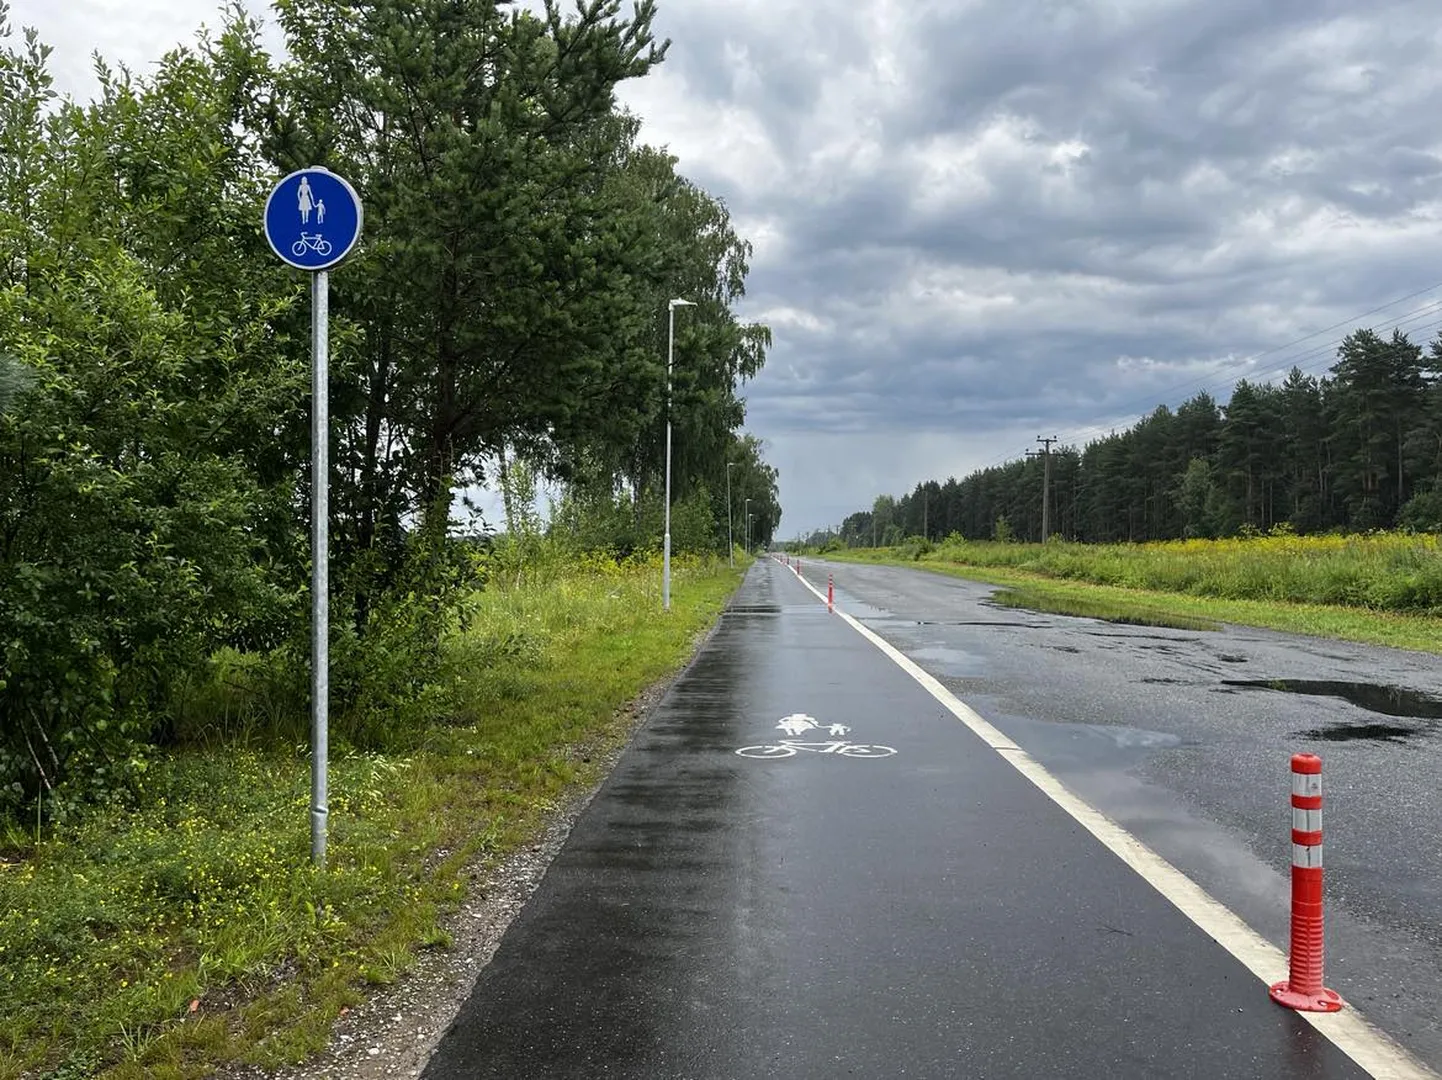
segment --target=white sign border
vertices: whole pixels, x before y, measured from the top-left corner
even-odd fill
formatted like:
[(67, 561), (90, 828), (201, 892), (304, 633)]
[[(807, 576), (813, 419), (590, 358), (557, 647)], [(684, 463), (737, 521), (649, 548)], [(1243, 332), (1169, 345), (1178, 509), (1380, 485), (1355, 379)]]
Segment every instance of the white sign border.
[[(308, 272), (327, 271), (341, 262), (353, 251), (360, 240), (364, 227), (364, 205), (358, 193), (348, 180), (324, 167), (313, 166), (295, 170), (279, 179), (273, 186), (267, 198), (262, 215), (262, 230), (268, 246), (281, 260), (291, 267)], [(356, 205), (357, 224), (354, 236), (349, 244), (322, 265), (306, 265), (298, 262), (288, 253), (277, 247), (268, 228), (269, 214), (272, 202), (279, 190), (293, 177), (311, 173), (324, 173), (345, 188)]]

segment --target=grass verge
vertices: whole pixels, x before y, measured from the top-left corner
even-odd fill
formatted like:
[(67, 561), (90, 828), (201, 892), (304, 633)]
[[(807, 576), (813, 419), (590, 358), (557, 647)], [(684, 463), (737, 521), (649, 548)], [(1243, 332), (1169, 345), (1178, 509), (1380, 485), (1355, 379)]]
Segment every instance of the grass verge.
[[(1229, 599), (1172, 591), (1099, 584), (1008, 565), (974, 565), (948, 559), (946, 547), (915, 560), (892, 549), (858, 549), (828, 552), (824, 558), (919, 568), (976, 581), (1020, 589), (1053, 608), (1068, 605), (1103, 605), (1115, 615), (1142, 621), (1160, 615), (1260, 627), (1293, 633), (1442, 654), (1442, 618), (1432, 615), (1378, 611), (1335, 604), (1302, 603), (1276, 599)], [(1115, 565), (1115, 552), (1108, 552), (1108, 565)], [(997, 547), (1024, 547), (1028, 545), (993, 545)]]
[(0, 1080), (102, 1076), (120, 1080), (195, 1078), (230, 1060), (270, 1066), (293, 1062), (324, 1046), (335, 1017), (373, 985), (398, 979), (422, 949), (446, 947), (438, 917), (459, 902), (473, 860), (502, 857), (532, 837), (568, 788), (599, 779), (587, 747), (616, 743), (630, 731), (622, 706), (685, 662), (738, 583), (743, 570), (675, 563), (670, 616), (660, 614), (659, 568), (595, 564), (532, 587), (488, 590), (473, 599), (465, 626), (448, 644), (448, 678), (457, 715), (425, 731), (412, 747), (393, 753), (336, 753), (331, 763), (328, 860), (324, 870), (309, 865), (309, 764), (304, 747), (279, 753), (226, 748), (174, 756), (152, 767), (142, 806), (98, 811), (35, 844), (16, 832), (0, 843), (0, 1076)]

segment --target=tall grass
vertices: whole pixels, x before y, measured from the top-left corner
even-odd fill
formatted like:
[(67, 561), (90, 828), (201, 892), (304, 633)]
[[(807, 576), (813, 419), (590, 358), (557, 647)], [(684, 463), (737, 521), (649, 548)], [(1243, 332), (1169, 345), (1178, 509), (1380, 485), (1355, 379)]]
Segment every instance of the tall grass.
[(1021, 544), (949, 540), (919, 559), (965, 566), (1008, 568), (1049, 577), (1122, 587), (1233, 600), (1256, 600), (1351, 606), (1377, 611), (1442, 615), (1442, 546), (1437, 535), (1386, 533), (1346, 536), (1300, 536), (1282, 533), (1245, 539), (1171, 541), (1136, 545), (1087, 545), (1055, 541), (1045, 544)]

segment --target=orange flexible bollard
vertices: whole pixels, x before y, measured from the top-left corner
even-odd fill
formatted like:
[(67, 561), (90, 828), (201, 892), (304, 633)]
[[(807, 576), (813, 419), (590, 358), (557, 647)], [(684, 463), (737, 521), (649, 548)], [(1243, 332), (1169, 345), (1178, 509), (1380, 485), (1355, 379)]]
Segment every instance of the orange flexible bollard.
[(1291, 759), (1293, 824), (1292, 831), (1292, 887), (1289, 979), (1270, 987), (1270, 996), (1277, 1003), (1301, 1011), (1336, 1012), (1342, 1008), (1341, 996), (1324, 986), (1323, 851), (1321, 813), (1322, 808), (1321, 759), (1311, 754), (1294, 754)]

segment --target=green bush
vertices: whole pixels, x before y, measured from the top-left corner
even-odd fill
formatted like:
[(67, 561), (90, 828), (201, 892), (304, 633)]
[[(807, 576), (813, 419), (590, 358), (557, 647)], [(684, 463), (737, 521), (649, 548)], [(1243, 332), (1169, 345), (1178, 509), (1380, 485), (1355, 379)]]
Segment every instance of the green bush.
[(174, 733), (168, 711), (180, 687), (203, 676), (208, 658), (223, 646), (262, 651), (279, 646), (296, 613), (301, 573), (291, 433), (303, 431), (304, 365), (292, 359), (286, 324), (300, 290), (258, 257), (261, 170), (231, 147), (235, 101), (223, 77), (195, 78), (177, 53), (152, 85), (111, 78), (89, 110), (54, 100), (43, 47), (33, 38), (12, 49), (5, 26), (0, 31), (0, 139), (8, 166), (0, 171), (0, 266), (24, 266), (24, 285), (0, 291), (0, 507), (0, 819), (40, 795), (47, 810), (129, 793), (144, 774), (151, 746)]
[[(256, 522), (274, 503), (236, 454), (194, 444), (190, 432), (210, 425), (209, 405), (195, 401), (196, 357), (206, 354), (179, 317), (158, 307), (135, 263), (118, 256), (67, 285), (73, 309), (51, 313), (47, 341), (21, 350), (37, 376), (16, 410), (0, 418), (0, 518), (14, 522), (0, 556), (0, 668), (0, 797), (10, 805), (74, 778), (100, 795), (128, 786), (157, 730), (171, 690), (223, 643), (262, 644), (287, 622), (294, 600), (269, 571), (276, 560)], [(25, 341), (40, 322), (23, 296), (0, 292), (0, 336)]]
[(934, 549), (934, 545), (927, 539), (920, 536), (914, 535), (907, 538), (901, 545), (899, 554), (903, 557), (914, 561), (919, 560), (924, 556), (930, 554)]
[(1401, 529), (1417, 532), (1442, 533), (1442, 488), (1434, 488), (1416, 495), (1404, 505), (1399, 515), (1398, 524)]

